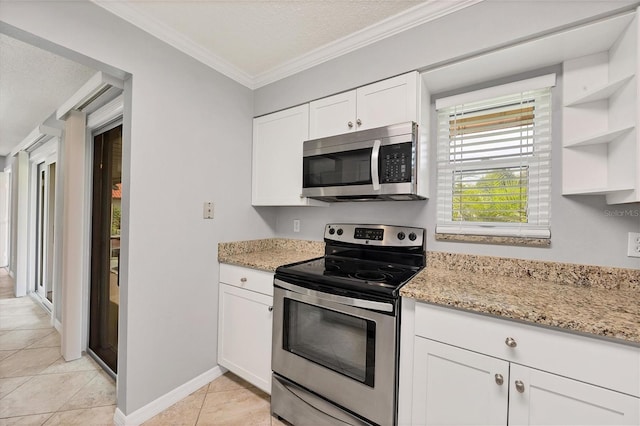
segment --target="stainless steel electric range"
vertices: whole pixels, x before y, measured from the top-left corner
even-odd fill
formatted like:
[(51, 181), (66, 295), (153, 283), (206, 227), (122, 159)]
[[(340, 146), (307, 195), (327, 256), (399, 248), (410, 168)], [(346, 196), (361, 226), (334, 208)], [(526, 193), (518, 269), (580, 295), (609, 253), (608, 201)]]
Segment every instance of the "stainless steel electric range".
[(272, 369), (273, 373), (271, 403), (273, 414), (297, 426), (342, 425), (394, 425), (397, 421), (397, 412), (400, 306), (399, 289), (425, 266), (425, 231), (421, 228), (380, 225), (330, 224), (325, 227), (325, 257), (278, 267), (274, 281)]

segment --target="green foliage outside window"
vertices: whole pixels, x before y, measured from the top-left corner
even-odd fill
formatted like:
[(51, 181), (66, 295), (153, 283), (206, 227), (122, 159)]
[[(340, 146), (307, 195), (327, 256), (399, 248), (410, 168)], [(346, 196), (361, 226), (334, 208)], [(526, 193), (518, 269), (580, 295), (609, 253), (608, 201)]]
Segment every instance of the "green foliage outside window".
[(454, 177), (452, 221), (486, 222), (528, 223), (527, 212), (527, 192), (528, 180), (526, 168), (510, 168), (508, 169), (496, 169), (487, 173), (468, 173), (459, 173)]
[(111, 235), (120, 235), (121, 213), (121, 207), (118, 205), (114, 205), (112, 209), (111, 231)]

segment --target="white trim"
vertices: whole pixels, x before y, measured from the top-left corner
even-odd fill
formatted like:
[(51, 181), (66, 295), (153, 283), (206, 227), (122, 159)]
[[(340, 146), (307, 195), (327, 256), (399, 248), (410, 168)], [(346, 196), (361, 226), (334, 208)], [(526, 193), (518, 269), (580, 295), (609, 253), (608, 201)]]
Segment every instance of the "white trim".
[(102, 0), (91, 0), (92, 2), (159, 39), (250, 89), (258, 88), (335, 58), (428, 22), (481, 2), (485, 0), (470, 0), (448, 1), (429, 0), (373, 25), (318, 48), (257, 75), (251, 75), (213, 53), (204, 46), (194, 42), (184, 35), (160, 21), (148, 15), (135, 6), (135, 2), (126, 2)]
[(22, 142), (15, 147), (7, 157), (10, 158), (16, 155), (20, 151), (25, 151), (31, 148), (35, 149), (37, 148), (36, 144), (39, 146), (46, 142), (53, 137), (61, 137), (62, 133), (62, 130), (52, 127), (43, 125), (39, 125), (33, 130), (29, 134)]
[(226, 371), (219, 366), (215, 367), (174, 389), (146, 405), (126, 416), (119, 408), (116, 409), (113, 420), (115, 425), (122, 426), (139, 425), (150, 419), (202, 387), (213, 380), (219, 377)]
[(313, 50), (253, 77), (253, 89), (258, 88), (331, 60), (425, 23), (442, 17), (478, 3), (485, 0), (437, 1), (430, 0), (417, 5), (389, 18)]
[(123, 81), (102, 72), (98, 72), (87, 81), (87, 82), (56, 110), (56, 118), (59, 120), (63, 119), (71, 110), (81, 109), (89, 103), (99, 94), (108, 87), (115, 87), (121, 89), (124, 87)]
[(506, 84), (460, 94), (448, 97), (437, 99), (435, 103), (437, 110), (450, 107), (499, 97), (521, 92), (537, 90), (556, 86), (556, 73), (550, 74)]
[(90, 130), (94, 130), (103, 126), (116, 119), (123, 116), (123, 95), (119, 95), (119, 96), (92, 113), (88, 115), (86, 127)]
[(122, 19), (128, 22), (159, 39), (226, 76), (249, 88), (254, 89), (253, 77), (222, 58), (216, 55), (201, 45), (192, 41), (182, 33), (168, 26), (162, 22), (146, 14), (142, 11), (132, 2), (127, 2), (96, 0), (90, 0), (94, 3)]
[(59, 320), (54, 317), (54, 327), (58, 332), (58, 333), (62, 334), (62, 324)]
[(547, 228), (518, 227), (518, 223), (510, 227), (505, 226), (457, 225), (437, 225), (435, 232), (437, 234), (475, 235), (487, 236), (508, 237), (539, 238), (547, 239), (551, 237), (550, 230)]

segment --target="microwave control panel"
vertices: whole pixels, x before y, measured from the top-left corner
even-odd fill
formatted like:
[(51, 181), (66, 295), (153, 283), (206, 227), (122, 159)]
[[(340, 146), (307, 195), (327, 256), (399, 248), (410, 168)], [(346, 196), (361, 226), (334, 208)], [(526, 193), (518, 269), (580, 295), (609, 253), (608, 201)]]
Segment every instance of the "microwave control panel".
[(379, 162), (380, 183), (396, 183), (411, 182), (412, 178), (412, 170), (413, 144), (410, 142), (391, 145), (385, 145), (380, 147)]

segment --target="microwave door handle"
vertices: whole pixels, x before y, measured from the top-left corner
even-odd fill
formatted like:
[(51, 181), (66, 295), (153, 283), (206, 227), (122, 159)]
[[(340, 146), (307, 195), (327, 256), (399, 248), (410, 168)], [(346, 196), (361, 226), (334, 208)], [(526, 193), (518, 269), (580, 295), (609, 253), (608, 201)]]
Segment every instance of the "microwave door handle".
[(371, 157), (371, 173), (373, 190), (377, 191), (380, 190), (379, 171), (378, 167), (379, 153), (381, 144), (381, 140), (374, 140)]

